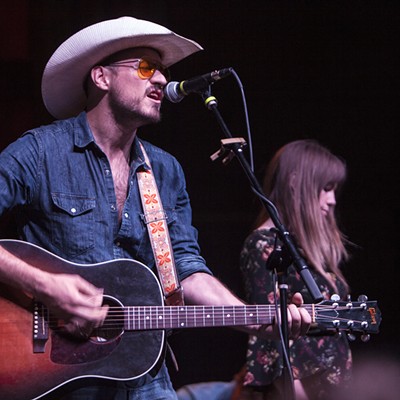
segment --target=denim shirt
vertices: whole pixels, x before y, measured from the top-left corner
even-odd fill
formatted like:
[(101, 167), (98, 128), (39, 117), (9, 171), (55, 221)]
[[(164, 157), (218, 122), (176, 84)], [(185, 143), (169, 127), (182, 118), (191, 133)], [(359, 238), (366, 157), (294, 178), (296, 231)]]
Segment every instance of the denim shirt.
[[(0, 215), (13, 210), (18, 238), (38, 245), (67, 260), (82, 264), (96, 263), (119, 258), (132, 258), (141, 262), (154, 270), (155, 264), (147, 229), (144, 223), (143, 212), (138, 187), (136, 172), (145, 166), (144, 158), (137, 137), (132, 145), (130, 171), (127, 196), (122, 213), (122, 223), (119, 222), (112, 172), (108, 159), (96, 144), (88, 123), (86, 113), (82, 112), (79, 116), (60, 121), (28, 131), (0, 153)], [(191, 222), (192, 214), (183, 171), (177, 160), (165, 151), (145, 141), (140, 140), (147, 152), (166, 214), (178, 275), (181, 280), (195, 272), (211, 273), (200, 254), (197, 233)]]

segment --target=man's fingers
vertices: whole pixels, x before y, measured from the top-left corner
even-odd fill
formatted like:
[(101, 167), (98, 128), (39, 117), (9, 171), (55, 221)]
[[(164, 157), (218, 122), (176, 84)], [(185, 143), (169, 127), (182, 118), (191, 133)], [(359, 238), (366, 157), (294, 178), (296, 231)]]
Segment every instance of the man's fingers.
[(104, 290), (101, 288), (99, 288), (87, 281), (83, 278), (79, 276), (78, 279), (79, 279), (77, 283), (78, 284), (78, 288), (80, 292), (81, 293), (88, 296), (92, 297), (96, 299), (102, 299)]
[(96, 320), (94, 324), (94, 328), (97, 328), (103, 325), (106, 318), (109, 310), (109, 306), (107, 305), (105, 305), (98, 309), (98, 314)]
[(83, 321), (80, 321), (76, 319), (73, 319), (68, 323), (64, 325), (63, 330), (69, 334), (77, 338), (84, 340), (88, 339), (92, 330), (92, 329), (89, 330)]

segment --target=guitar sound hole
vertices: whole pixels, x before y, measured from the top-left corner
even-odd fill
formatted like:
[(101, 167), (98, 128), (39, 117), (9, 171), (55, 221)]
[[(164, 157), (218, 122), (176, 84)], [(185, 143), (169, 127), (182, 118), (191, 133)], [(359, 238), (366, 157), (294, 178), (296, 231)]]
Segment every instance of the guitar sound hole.
[(116, 299), (110, 296), (105, 295), (103, 299), (103, 305), (109, 305), (109, 311), (103, 324), (101, 327), (94, 329), (90, 338), (91, 342), (102, 343), (107, 342), (115, 339), (119, 337), (123, 334), (124, 330), (124, 308), (122, 304)]

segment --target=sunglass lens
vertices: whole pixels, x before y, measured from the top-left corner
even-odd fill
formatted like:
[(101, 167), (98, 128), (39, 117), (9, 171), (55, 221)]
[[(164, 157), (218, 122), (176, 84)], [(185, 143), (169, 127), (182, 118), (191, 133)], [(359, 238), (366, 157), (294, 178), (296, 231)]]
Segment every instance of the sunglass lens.
[(143, 79), (147, 79), (151, 78), (154, 74), (156, 70), (159, 70), (169, 81), (169, 71), (161, 65), (144, 59), (141, 59), (139, 66), (138, 72), (139, 76)]
[(149, 62), (150, 61), (144, 60), (142, 59), (139, 64), (139, 68), (138, 71), (139, 75), (142, 79), (146, 79), (150, 78), (154, 75), (155, 69), (154, 64)]

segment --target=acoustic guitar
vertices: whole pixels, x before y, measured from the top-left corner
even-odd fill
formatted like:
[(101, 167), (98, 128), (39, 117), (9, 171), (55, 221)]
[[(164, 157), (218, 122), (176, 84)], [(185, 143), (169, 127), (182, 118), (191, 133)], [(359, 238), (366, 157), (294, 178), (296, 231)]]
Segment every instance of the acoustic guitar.
[[(57, 394), (67, 386), (76, 387), (98, 381), (122, 381), (138, 378), (147, 373), (156, 373), (164, 358), (166, 331), (173, 329), (234, 326), (256, 324), (273, 324), (276, 308), (271, 305), (222, 306), (164, 306), (163, 294), (157, 278), (149, 268), (140, 262), (129, 259), (120, 259), (94, 264), (76, 264), (61, 258), (33, 244), (16, 240), (0, 240), (0, 245), (19, 258), (44, 270), (56, 273), (79, 274), (96, 286), (104, 288), (104, 303), (110, 307), (103, 326), (93, 332), (90, 338), (83, 340), (68, 336), (62, 329), (62, 322), (54, 318), (44, 305), (37, 302), (29, 296), (6, 285), (0, 283), (0, 400), (35, 400), (44, 397), (57, 399)], [(315, 304), (304, 305), (312, 317), (314, 325), (328, 333), (346, 331), (350, 333), (358, 332), (365, 336), (378, 332), (382, 314), (374, 301), (343, 302), (330, 300)]]

